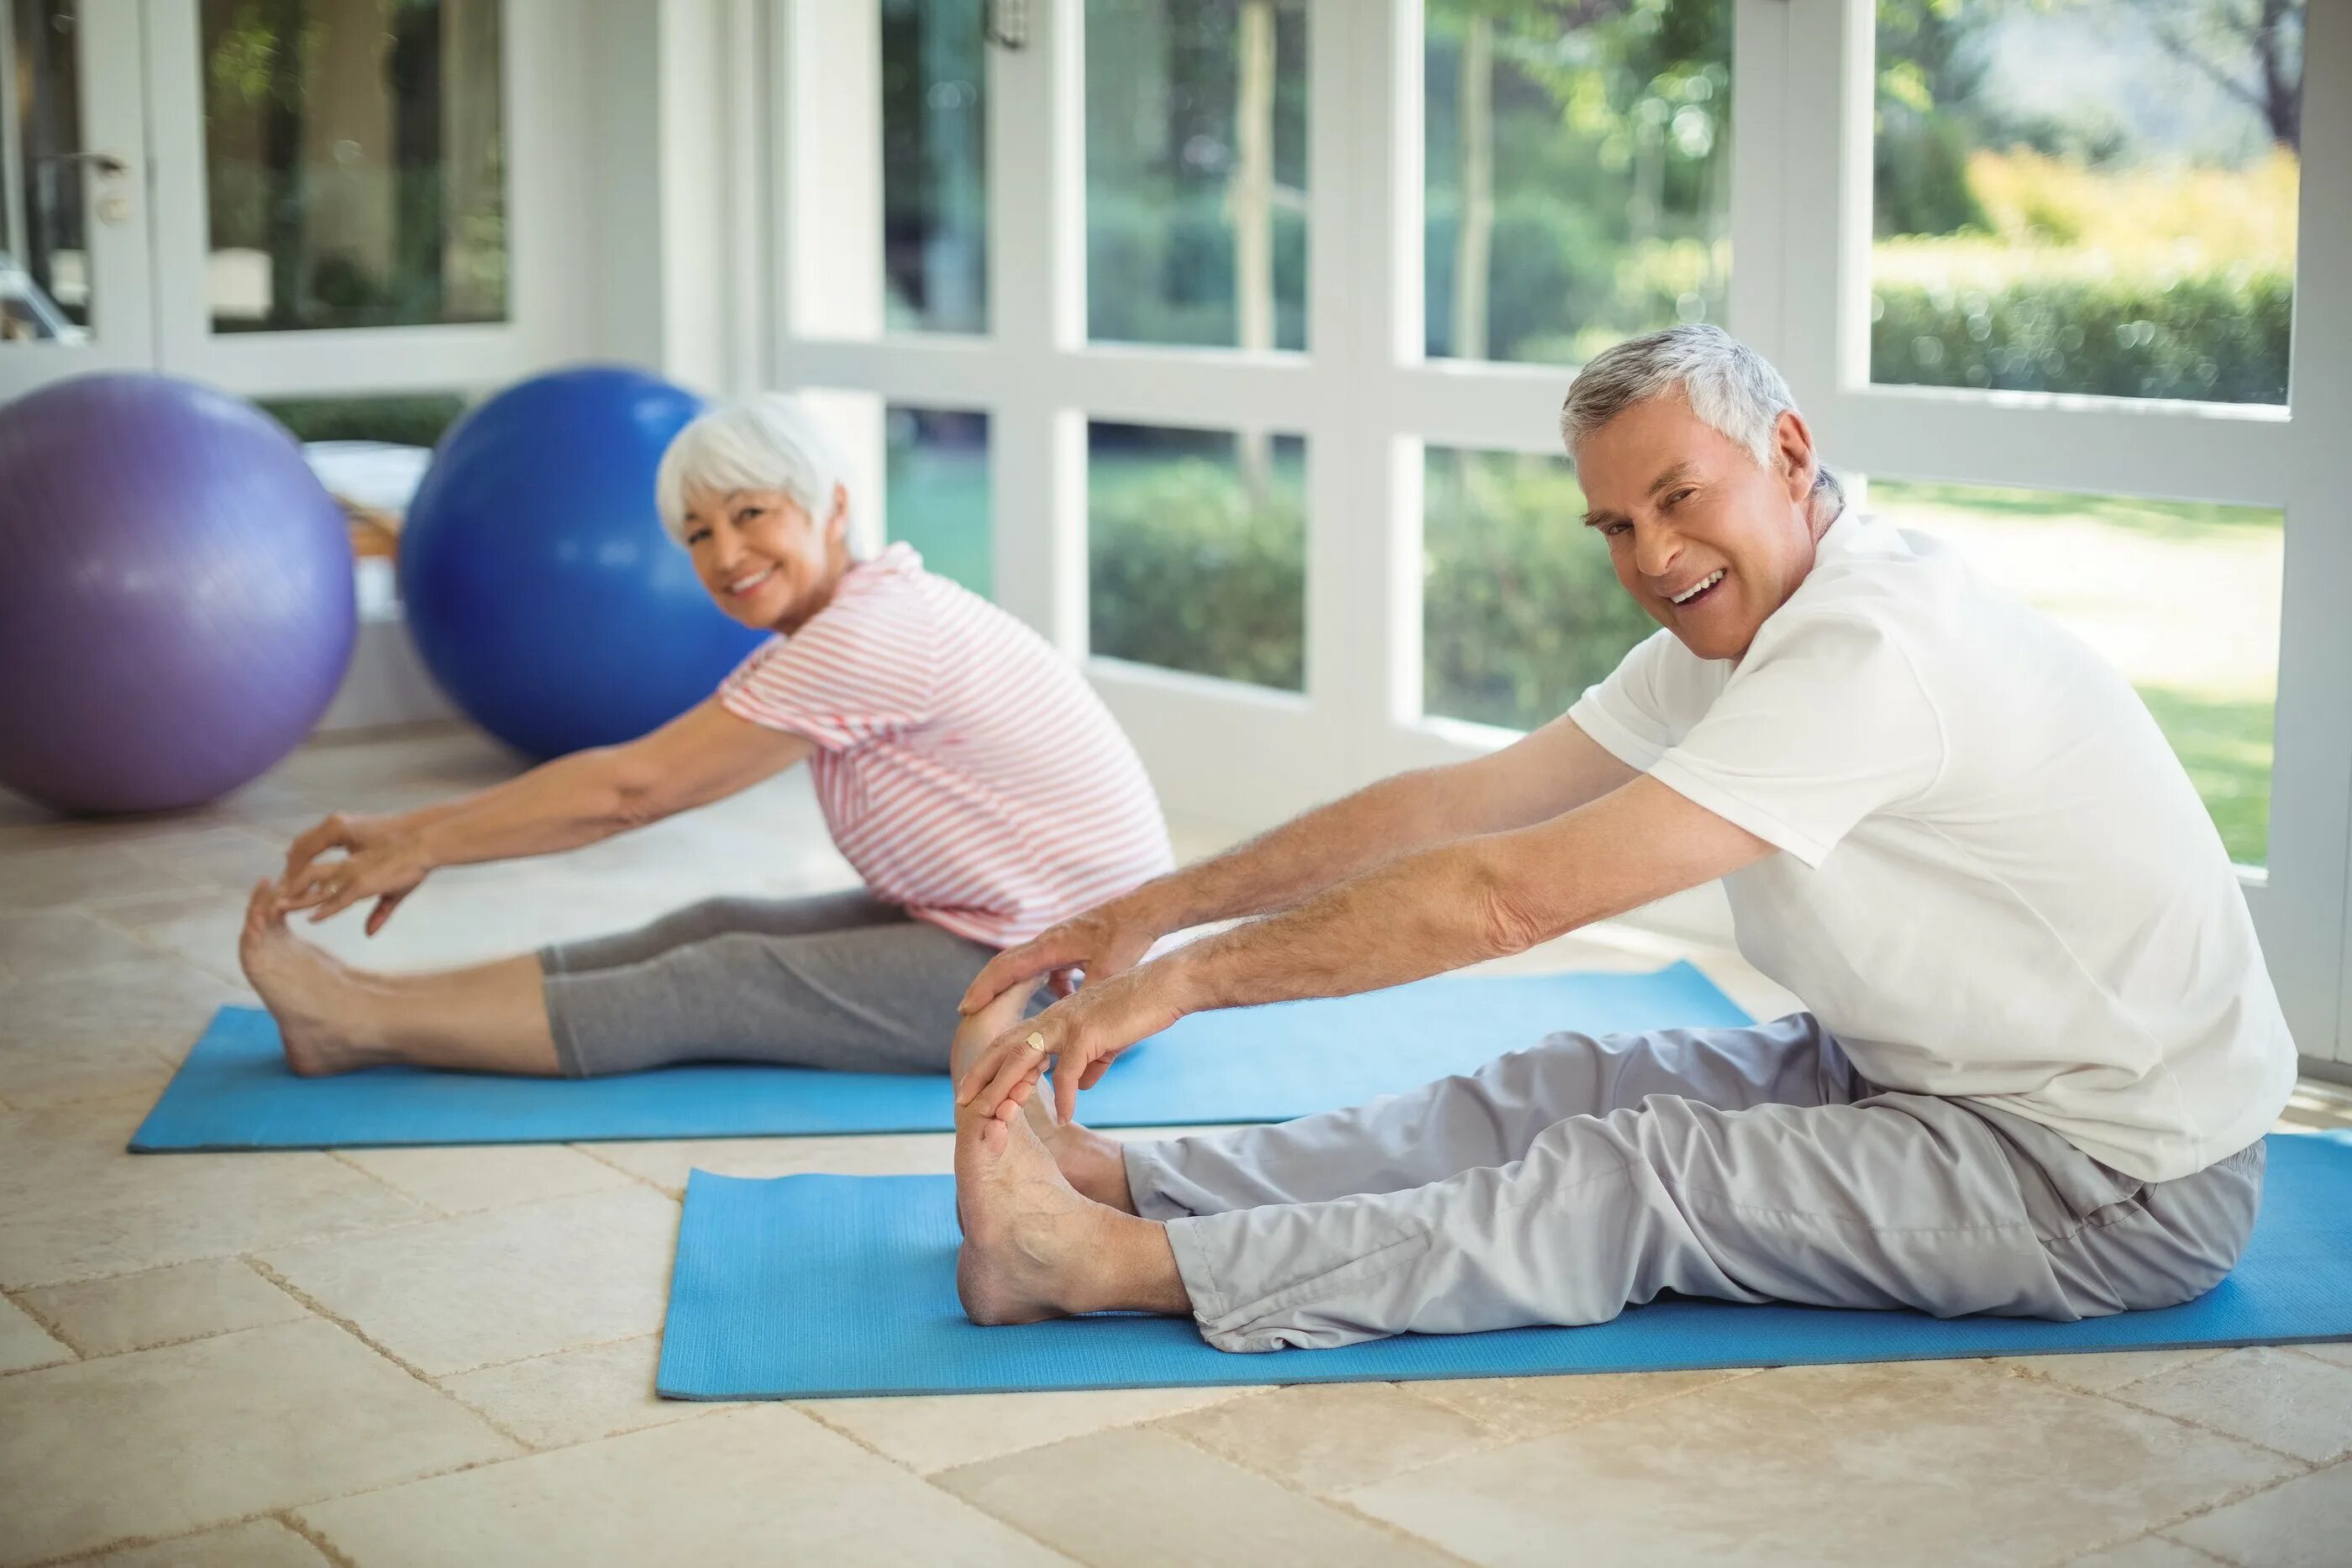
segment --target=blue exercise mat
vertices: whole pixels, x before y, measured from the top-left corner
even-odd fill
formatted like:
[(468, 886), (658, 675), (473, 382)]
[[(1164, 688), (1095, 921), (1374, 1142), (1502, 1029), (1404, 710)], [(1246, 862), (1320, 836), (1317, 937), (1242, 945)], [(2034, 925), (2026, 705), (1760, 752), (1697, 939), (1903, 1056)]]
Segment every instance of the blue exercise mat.
[[(690, 1065), (593, 1080), (551, 1080), (383, 1068), (328, 1079), (297, 1079), (285, 1066), (274, 1021), (258, 1009), (221, 1009), (131, 1140), (133, 1153), (950, 1131), (952, 1101), (945, 1076), (851, 1073), (736, 1064)], [(1127, 1053), (1081, 1102), (1087, 1122), (1108, 1126), (1278, 1121), (1357, 1103), (1472, 1068), (1558, 1030), (1603, 1034), (1638, 1030), (1746, 1024), (1748, 1017), (1689, 964), (1650, 974), (1579, 973), (1531, 977), (1442, 977), (1362, 996), (1197, 1015)]]
[(716, 1399), (1299, 1383), (1624, 1372), (2132, 1350), (2352, 1339), (2352, 1145), (2329, 1134), (2271, 1137), (2266, 1193), (2255, 1234), (2236, 1271), (2213, 1291), (2186, 1305), (2068, 1323), (1669, 1300), (1631, 1309), (1607, 1325), (1400, 1338), (1337, 1349), (1233, 1355), (1209, 1347), (1188, 1320), (1118, 1314), (1011, 1327), (976, 1328), (961, 1316), (953, 1282), (959, 1236), (950, 1177), (795, 1176), (760, 1181), (692, 1173), (686, 1200), (658, 1377), (659, 1393), (676, 1398)]

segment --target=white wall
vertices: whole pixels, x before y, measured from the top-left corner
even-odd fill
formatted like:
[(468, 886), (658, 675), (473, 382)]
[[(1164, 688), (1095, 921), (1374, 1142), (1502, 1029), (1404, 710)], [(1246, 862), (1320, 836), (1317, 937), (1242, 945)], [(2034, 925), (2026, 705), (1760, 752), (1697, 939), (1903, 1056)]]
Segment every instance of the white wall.
[(761, 8), (746, 0), (587, 0), (577, 6), (579, 64), (564, 110), (579, 138), (571, 193), (585, 242), (575, 257), (584, 289), (580, 352), (653, 369), (707, 396), (735, 394), (761, 385), (764, 357), (764, 292), (757, 286), (757, 249), (765, 229), (759, 92)]

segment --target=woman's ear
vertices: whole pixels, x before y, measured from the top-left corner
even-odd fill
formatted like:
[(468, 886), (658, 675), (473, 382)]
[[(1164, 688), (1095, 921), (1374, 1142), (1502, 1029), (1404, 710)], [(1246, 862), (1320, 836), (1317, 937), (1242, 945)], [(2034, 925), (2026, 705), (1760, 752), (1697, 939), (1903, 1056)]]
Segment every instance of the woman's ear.
[(828, 540), (838, 541), (845, 540), (849, 520), (849, 498), (845, 485), (837, 483), (834, 488), (829, 514), (824, 530)]

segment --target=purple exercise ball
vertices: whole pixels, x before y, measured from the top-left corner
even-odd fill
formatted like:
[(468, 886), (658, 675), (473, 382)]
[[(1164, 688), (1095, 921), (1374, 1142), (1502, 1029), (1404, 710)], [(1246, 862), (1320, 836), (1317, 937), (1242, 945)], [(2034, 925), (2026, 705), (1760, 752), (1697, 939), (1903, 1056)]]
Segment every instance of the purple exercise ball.
[(248, 403), (212, 389), (160, 375), (90, 374), (37, 390), (0, 409), (0, 784), (68, 812), (133, 812), (187, 807), (219, 797), (268, 770), (310, 731), (337, 692), (356, 640), (353, 561), (346, 523), (285, 430)]

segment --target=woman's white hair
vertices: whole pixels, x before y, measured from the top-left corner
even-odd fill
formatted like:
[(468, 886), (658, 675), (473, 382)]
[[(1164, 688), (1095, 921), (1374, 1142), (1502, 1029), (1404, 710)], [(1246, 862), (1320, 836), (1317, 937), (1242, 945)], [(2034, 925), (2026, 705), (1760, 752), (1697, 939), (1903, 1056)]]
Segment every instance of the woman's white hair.
[[(1660, 396), (1680, 393), (1699, 420), (1747, 450), (1768, 472), (1775, 468), (1779, 416), (1797, 406), (1781, 374), (1759, 353), (1717, 327), (1702, 323), (1676, 326), (1617, 343), (1591, 359), (1575, 378), (1562, 410), (1560, 430), (1571, 456), (1580, 444), (1634, 405)], [(1832, 514), (1843, 505), (1843, 489), (1826, 465), (1817, 465), (1814, 496), (1830, 503)]]
[(792, 498), (821, 527), (829, 517), (834, 490), (842, 481), (843, 465), (825, 428), (802, 401), (781, 392), (766, 392), (705, 412), (678, 433), (663, 455), (656, 478), (656, 502), (663, 527), (675, 538), (683, 540), (688, 494), (698, 492), (722, 495), (740, 490), (780, 490)]

